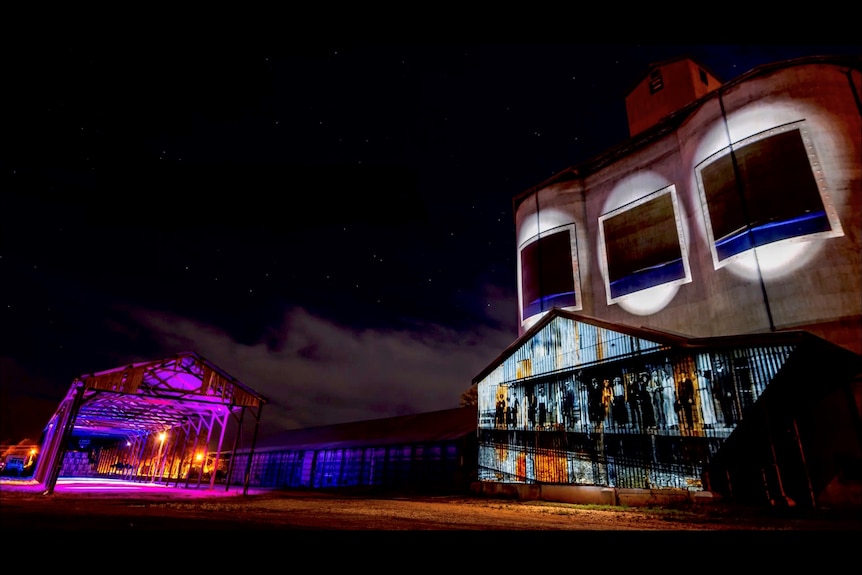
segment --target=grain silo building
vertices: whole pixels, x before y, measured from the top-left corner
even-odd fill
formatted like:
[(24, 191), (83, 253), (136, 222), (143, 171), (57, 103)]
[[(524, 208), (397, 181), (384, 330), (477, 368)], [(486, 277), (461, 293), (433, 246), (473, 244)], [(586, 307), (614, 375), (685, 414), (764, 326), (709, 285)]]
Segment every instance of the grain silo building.
[(862, 377), (862, 244), (862, 58), (822, 56), (762, 65), (724, 84), (695, 60), (683, 58), (653, 64), (626, 96), (630, 139), (519, 194), (513, 202), (517, 238), (519, 338), (478, 376), (480, 476), (490, 483), (560, 486), (708, 491), (741, 500), (812, 506), (862, 502)]

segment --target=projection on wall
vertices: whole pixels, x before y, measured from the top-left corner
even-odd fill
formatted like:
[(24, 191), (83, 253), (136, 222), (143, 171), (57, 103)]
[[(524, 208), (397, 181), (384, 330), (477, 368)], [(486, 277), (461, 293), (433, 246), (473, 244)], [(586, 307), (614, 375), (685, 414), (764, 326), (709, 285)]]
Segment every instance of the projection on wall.
[(574, 257), (572, 248), (573, 225), (543, 233), (529, 240), (520, 251), (522, 286), (523, 317), (526, 318), (556, 307), (570, 307), (576, 305)]
[(598, 219), (604, 243), (607, 269), (607, 285), (609, 304), (629, 294), (656, 286), (686, 280), (688, 275), (681, 239), (682, 234), (676, 212), (672, 185), (604, 215)]
[(785, 378), (791, 356), (797, 352), (797, 344), (785, 345), (680, 348), (557, 315), (536, 330), (477, 382), (479, 481), (595, 485), (624, 488), (699, 488), (706, 468), (780, 374)]
[(753, 136), (713, 155), (695, 167), (716, 267), (730, 258), (753, 248), (784, 240), (831, 232), (832, 228), (812, 168), (811, 161), (798, 125), (790, 125)]

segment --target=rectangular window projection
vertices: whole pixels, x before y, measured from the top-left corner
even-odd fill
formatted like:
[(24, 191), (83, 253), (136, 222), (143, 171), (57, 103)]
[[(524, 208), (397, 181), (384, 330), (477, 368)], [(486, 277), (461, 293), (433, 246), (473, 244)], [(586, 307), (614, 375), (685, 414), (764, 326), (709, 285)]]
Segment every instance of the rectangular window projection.
[(716, 264), (750, 249), (786, 239), (833, 231), (818, 185), (815, 179), (800, 129), (794, 126), (759, 134), (734, 145), (733, 150), (724, 149), (701, 163), (696, 169), (715, 257)]
[(523, 247), (521, 253), (523, 317), (526, 318), (555, 307), (570, 307), (576, 305), (576, 299), (572, 249), (570, 228), (540, 236)]
[(617, 298), (652, 287), (688, 278), (687, 266), (684, 261), (680, 229), (679, 231), (671, 187), (647, 196), (643, 199), (600, 217), (600, 224), (603, 235), (606, 255), (609, 303), (613, 303)]

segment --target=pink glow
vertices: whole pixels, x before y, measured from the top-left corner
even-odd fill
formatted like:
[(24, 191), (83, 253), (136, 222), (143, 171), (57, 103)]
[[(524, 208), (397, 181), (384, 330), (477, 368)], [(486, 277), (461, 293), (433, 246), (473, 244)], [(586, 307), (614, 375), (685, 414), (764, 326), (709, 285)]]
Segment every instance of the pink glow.
[[(103, 478), (76, 478), (67, 477), (58, 479), (54, 490), (54, 494), (63, 494), (114, 495), (125, 494), (137, 496), (157, 495), (163, 498), (201, 498), (241, 496), (244, 488), (240, 485), (232, 485), (228, 491), (224, 485), (217, 485), (212, 489), (190, 485), (190, 487), (169, 485), (152, 482), (138, 482), (127, 480)], [(45, 489), (44, 485), (32, 480), (3, 479), (0, 483), (0, 491), (12, 491), (41, 492)], [(248, 489), (249, 495), (268, 491), (260, 489)]]

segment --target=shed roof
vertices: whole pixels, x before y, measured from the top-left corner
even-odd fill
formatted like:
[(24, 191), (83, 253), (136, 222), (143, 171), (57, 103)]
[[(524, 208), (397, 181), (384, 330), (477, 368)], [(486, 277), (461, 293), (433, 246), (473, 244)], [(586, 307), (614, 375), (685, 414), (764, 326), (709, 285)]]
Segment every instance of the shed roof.
[(477, 432), (478, 416), (477, 406), (463, 407), (422, 413), (331, 425), (289, 430), (260, 441), (258, 450), (266, 451), (283, 450), (307, 450), (337, 448), (371, 447), (401, 444), (431, 443), (456, 440)]
[(762, 345), (797, 344), (816, 341), (827, 342), (805, 330), (788, 330), (704, 337), (697, 337), (646, 327), (611, 322), (583, 314), (554, 307), (504, 350), (478, 374), (472, 380), (472, 384), (477, 384), (486, 377), (526, 342), (533, 337), (545, 326), (557, 317), (588, 324), (608, 330), (657, 343), (668, 349), (728, 349)]

